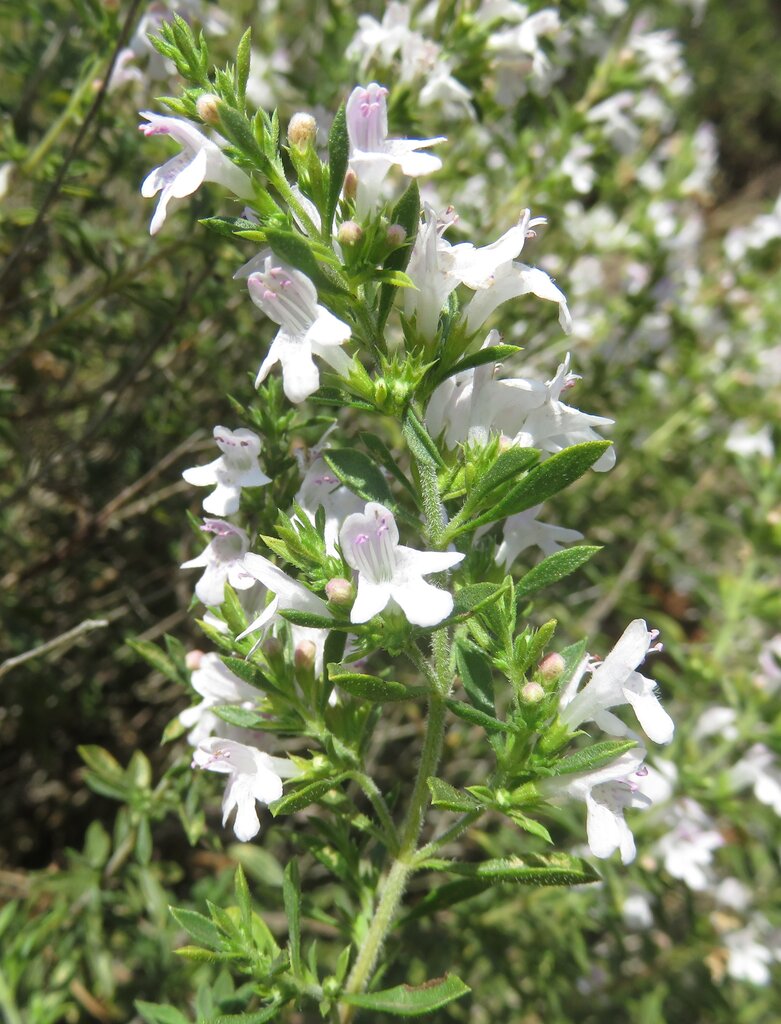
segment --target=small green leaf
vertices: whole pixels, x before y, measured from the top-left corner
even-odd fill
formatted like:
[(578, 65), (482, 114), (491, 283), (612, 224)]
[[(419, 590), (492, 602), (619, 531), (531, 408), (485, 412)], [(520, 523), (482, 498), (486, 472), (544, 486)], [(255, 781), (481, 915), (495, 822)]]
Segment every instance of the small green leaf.
[(523, 511), (543, 502), (564, 489), (588, 471), (610, 445), (608, 441), (590, 441), (569, 447), (551, 457), (533, 469), (498, 502), (494, 507), (452, 531), (452, 536)]
[(296, 812), (316, 802), (323, 796), (334, 788), (346, 777), (346, 773), (342, 773), (332, 778), (315, 781), (271, 804), (269, 809), (275, 817)]
[(234, 705), (227, 705), (221, 706), (217, 705), (210, 709), (221, 719), (231, 725), (241, 728), (253, 729), (262, 728), (268, 719), (263, 717), (259, 712), (246, 708)]
[(355, 626), (348, 623), (340, 623), (328, 617), (294, 609), (282, 609), (277, 613), (283, 618), (295, 625), (302, 626), (309, 628), (342, 630), (355, 631)]
[(170, 907), (169, 910), (176, 921), (195, 941), (204, 946), (216, 950), (221, 950), (223, 946), (222, 936), (214, 923), (203, 915), (194, 911), (183, 908)]
[(478, 649), (462, 640), (456, 644), (456, 665), (466, 692), (475, 707), (489, 715), (493, 715), (495, 710), (494, 691), (491, 664), (487, 657), (481, 653)]
[(467, 499), (467, 505), (476, 507), (495, 489), (507, 485), (508, 481), (512, 481), (522, 473), (528, 470), (538, 461), (539, 451), (532, 448), (513, 447), (500, 453), (491, 467), (477, 479), (469, 491)]
[(440, 453), (425, 426), (411, 407), (407, 409), (402, 428), (403, 435), (412, 453), (416, 459), (434, 466), (438, 469), (446, 468), (445, 464)]
[(329, 169), (329, 187), (326, 213), (323, 225), (324, 232), (329, 236), (333, 222), (348, 165), (349, 155), (349, 139), (346, 120), (345, 106), (342, 102), (335, 116), (330, 129), (328, 141)]
[(365, 1009), (406, 1017), (421, 1016), (432, 1012), (463, 996), (471, 990), (456, 975), (446, 975), (440, 978), (433, 979), (419, 986), (401, 985), (374, 993), (349, 994), (345, 993), (340, 997), (342, 1001)]
[(597, 552), (601, 550), (601, 546), (579, 545), (570, 548), (558, 551), (550, 555), (524, 575), (516, 585), (515, 590), (516, 600), (519, 601), (573, 573), (588, 561)]
[(288, 923), (289, 937), (288, 947), (289, 951), (291, 968), (294, 976), (299, 977), (302, 971), (301, 954), (301, 934), (300, 929), (301, 901), (300, 882), (297, 859), (293, 858), (289, 861), (285, 869), (283, 885), (283, 900)]
[(224, 665), (235, 675), (243, 681), (261, 690), (265, 690), (268, 681), (259, 667), (251, 662), (240, 658), (223, 656), (221, 659)]
[(245, 115), (232, 108), (223, 101), (218, 107), (222, 133), (241, 153), (251, 165), (260, 169), (266, 167), (267, 161), (265, 156), (256, 139), (251, 123)]
[(264, 229), (267, 242), (277, 256), (305, 274), (319, 290), (344, 293), (346, 290), (343, 285), (332, 276), (326, 274), (323, 262), (318, 261), (311, 245), (300, 233), (275, 227), (269, 226)]
[(282, 1004), (282, 1000), (277, 1000), (258, 1011), (246, 1013), (222, 1015), (216, 1018), (213, 1024), (267, 1024), (267, 1022), (278, 1019), (278, 1011)]
[(395, 702), (424, 697), (428, 691), (421, 687), (411, 687), (395, 681), (385, 680), (375, 676), (353, 672), (338, 664), (328, 664), (328, 673), (330, 681), (352, 695), (361, 699), (377, 703)]
[(236, 82), (238, 98), (242, 104), (245, 98), (247, 84), (251, 68), (251, 29), (248, 28), (242, 36), (237, 49), (236, 72)]
[(323, 458), (342, 483), (364, 500), (378, 502), (392, 509), (395, 504), (387, 482), (383, 474), (376, 464), (363, 452), (353, 449), (331, 449), (323, 452)]
[(477, 811), (482, 809), (483, 805), (479, 800), (466, 791), (457, 789), (441, 779), (434, 777), (427, 778), (427, 784), (432, 795), (432, 802), (434, 806), (452, 811), (465, 812)]
[(361, 440), (380, 464), (384, 466), (407, 491), (418, 507), (420, 503), (416, 490), (398, 466), (398, 460), (381, 439), (369, 432), (361, 432), (359, 436)]
[(516, 810), (511, 810), (506, 813), (520, 828), (542, 839), (552, 845), (553, 841), (547, 828), (540, 822), (527, 816)]
[(445, 702), (449, 710), (458, 717), (474, 725), (480, 726), (487, 732), (492, 734), (511, 731), (511, 726), (465, 703), (448, 698)]
[(169, 1005), (152, 1003), (141, 1000), (134, 1000), (134, 1006), (138, 1012), (148, 1024), (190, 1024), (189, 1019), (182, 1014), (179, 1010), (174, 1007)]
[(223, 237), (233, 238), (239, 232), (244, 232), (249, 231), (258, 232), (257, 224), (242, 217), (213, 216), (200, 219), (198, 223), (217, 234)]
[(161, 649), (154, 643), (147, 641), (129, 639), (125, 641), (132, 650), (146, 661), (154, 670), (159, 672), (171, 680), (178, 683), (182, 683), (182, 676), (171, 659), (165, 655)]
[(252, 920), (252, 910), (250, 894), (246, 878), (241, 865), (238, 865), (234, 877), (234, 890), (236, 899), (241, 915), (242, 928), (246, 937), (251, 936)]
[(638, 745), (634, 740), (617, 741), (604, 741), (590, 745), (572, 754), (558, 760), (550, 766), (554, 774), (558, 775), (591, 771), (603, 767)]
[(537, 886), (576, 885), (599, 880), (599, 876), (589, 864), (581, 859), (564, 854), (557, 853), (548, 855), (531, 854), (521, 857), (492, 859), (478, 863), (459, 862), (433, 859), (426, 862), (424, 866), (429, 869), (445, 871), (464, 877), (483, 879), (492, 883), (512, 882), (517, 884)]

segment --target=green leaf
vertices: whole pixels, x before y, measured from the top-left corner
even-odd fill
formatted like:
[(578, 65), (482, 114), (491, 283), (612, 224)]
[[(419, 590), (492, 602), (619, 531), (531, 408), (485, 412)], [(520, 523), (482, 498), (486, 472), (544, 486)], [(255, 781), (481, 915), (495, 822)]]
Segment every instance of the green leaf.
[[(391, 213), (391, 223), (401, 225), (407, 234), (404, 244), (390, 254), (383, 265), (383, 271), (405, 271), (410, 259), (420, 220), (420, 196), (417, 181), (413, 178)], [(395, 287), (389, 283), (384, 283), (381, 288), (377, 317), (377, 333), (382, 333), (390, 311), (395, 294)]]
[(201, 914), (194, 911), (183, 908), (170, 907), (170, 912), (179, 925), (198, 943), (208, 948), (220, 951), (223, 947), (223, 941), (219, 931), (212, 921)]
[(430, 385), (434, 387), (449, 377), (491, 362), (497, 362), (510, 357), (522, 351), (521, 347), (509, 344), (498, 344), (478, 351), (445, 369), (437, 368)]
[(248, 28), (242, 36), (237, 49), (236, 72), (236, 81), (238, 98), (242, 104), (245, 98), (247, 84), (250, 72), (251, 58), (251, 29)]
[(551, 845), (553, 841), (547, 828), (541, 822), (530, 818), (515, 809), (506, 812), (513, 822), (526, 831), (542, 839)]
[(526, 471), (538, 461), (539, 451), (532, 448), (513, 447), (504, 452), (500, 453), (491, 467), (475, 481), (468, 494), (467, 503), (469, 507), (476, 507), (495, 489), (505, 485), (521, 473)]
[(411, 921), (422, 918), (429, 919), (438, 911), (445, 909), (478, 895), (490, 887), (490, 883), (480, 879), (461, 879), (433, 888), (427, 892), (399, 922), (398, 926), (404, 926)]
[(241, 728), (253, 729), (262, 728), (269, 721), (262, 714), (254, 710), (234, 705), (217, 706), (211, 708), (216, 715), (229, 724)]
[(174, 1007), (169, 1005), (152, 1003), (141, 1000), (134, 1000), (134, 1006), (138, 1012), (148, 1024), (190, 1024), (189, 1019), (182, 1014), (179, 1010)]
[(487, 732), (492, 734), (512, 731), (512, 727), (506, 723), (499, 721), (491, 715), (485, 713), (465, 703), (451, 699), (446, 699), (445, 702), (449, 710), (458, 717), (474, 725), (480, 726)]
[(289, 937), (288, 947), (289, 951), (291, 968), (294, 976), (300, 976), (302, 971), (301, 954), (301, 937), (300, 926), (301, 904), (300, 880), (297, 860), (293, 858), (288, 863), (285, 869), (283, 884), (283, 898), (286, 916), (288, 921)]
[(328, 617), (294, 609), (282, 609), (277, 613), (283, 618), (295, 625), (302, 626), (309, 628), (355, 631), (356, 627), (349, 623), (340, 623)]
[(243, 681), (261, 690), (265, 690), (268, 684), (268, 680), (258, 666), (251, 662), (238, 657), (223, 656), (221, 659), (224, 665), (235, 675)]
[(349, 155), (349, 139), (346, 120), (345, 106), (342, 102), (335, 116), (330, 129), (328, 141), (329, 169), (329, 185), (328, 198), (325, 218), (323, 224), (323, 230), (326, 235), (330, 233), (348, 165)]
[(465, 995), (471, 990), (456, 975), (446, 975), (440, 978), (433, 979), (419, 986), (401, 985), (374, 993), (351, 994), (343, 993), (340, 997), (342, 1001), (366, 1009), (406, 1017), (419, 1016), (430, 1013)]
[(334, 788), (346, 777), (346, 773), (342, 773), (332, 778), (315, 781), (271, 804), (269, 808), (275, 817), (281, 814), (290, 814), (302, 809), (316, 802), (323, 796)]
[(525, 510), (543, 502), (568, 486), (589, 470), (611, 443), (604, 441), (591, 441), (569, 447), (554, 455), (532, 470), (499, 501), (496, 506), (452, 531), (452, 537), (463, 532)]
[(466, 791), (457, 789), (441, 779), (434, 777), (428, 777), (427, 784), (432, 796), (432, 802), (436, 807), (459, 812), (468, 812), (481, 810), (483, 805), (479, 800)]
[(392, 509), (395, 503), (387, 482), (379, 467), (363, 452), (353, 449), (331, 449), (323, 452), (323, 458), (342, 483), (364, 500), (378, 502)]
[(213, 216), (200, 219), (198, 223), (217, 234), (223, 237), (234, 238), (237, 233), (249, 231), (257, 232), (257, 225), (245, 218), (239, 217)]
[(282, 1000), (277, 1000), (262, 1009), (254, 1012), (235, 1014), (222, 1015), (216, 1018), (213, 1024), (265, 1024), (278, 1018), (278, 1011), (282, 1004)]
[(333, 292), (346, 292), (344, 286), (333, 277), (326, 274), (324, 270), (324, 264), (317, 259), (311, 244), (300, 233), (276, 227), (269, 226), (264, 228), (266, 240), (276, 255), (309, 277), (318, 289)]
[(433, 859), (425, 862), (425, 868), (444, 871), (464, 877), (483, 879), (493, 884), (507, 882), (534, 886), (577, 885), (599, 880), (599, 876), (589, 864), (582, 859), (558, 853), (547, 855), (530, 854), (523, 857), (498, 858), (476, 863), (459, 862)]
[(239, 634), (245, 629), (248, 624), (245, 612), (235, 591), (230, 585), (226, 584), (224, 590), (224, 598), (221, 606), (221, 610), (226, 623), (231, 631), (235, 634)]
[(182, 683), (182, 676), (171, 659), (167, 657), (157, 645), (148, 641), (128, 639), (126, 643), (132, 650), (146, 661), (154, 670), (159, 672), (171, 680), (178, 683)]
[(353, 672), (338, 664), (328, 664), (328, 673), (330, 681), (352, 695), (361, 699), (377, 703), (395, 702), (424, 697), (428, 692), (425, 688), (407, 686), (399, 682), (381, 679), (375, 676)]
[(493, 716), (495, 709), (494, 690), (491, 664), (487, 657), (476, 648), (461, 640), (456, 646), (456, 664), (466, 692), (475, 708)]
[(419, 498), (414, 487), (399, 467), (397, 459), (383, 441), (374, 434), (367, 432), (360, 432), (359, 437), (366, 447), (372, 454), (395, 478), (407, 491), (419, 508), (420, 505)]
[(583, 638), (582, 640), (563, 649), (559, 652), (564, 661), (564, 668), (559, 678), (558, 685), (561, 690), (572, 678), (576, 670), (586, 653), (587, 639)]
[(251, 900), (248, 886), (244, 872), (240, 864), (238, 865), (234, 877), (234, 891), (236, 899), (241, 915), (241, 923), (245, 936), (249, 937), (251, 935), (252, 923), (252, 911)]
[(407, 409), (402, 428), (403, 435), (412, 453), (418, 460), (432, 465), (439, 469), (446, 468), (440, 453), (425, 426), (411, 407)]
[(636, 747), (637, 743), (633, 740), (604, 741), (590, 745), (572, 754), (558, 760), (550, 766), (554, 774), (558, 775), (591, 771), (608, 764), (626, 752)]
[(515, 589), (516, 601), (519, 601), (533, 593), (551, 585), (574, 572), (587, 562), (602, 547), (590, 545), (579, 545), (553, 553), (525, 574), (516, 585)]
[(283, 880), (283, 871), (276, 857), (263, 847), (247, 843), (235, 843), (229, 847), (227, 853), (233, 859), (241, 863), (243, 867), (253, 880), (262, 884), (277, 888), (281, 887)]
[(245, 115), (232, 108), (225, 102), (221, 102), (218, 107), (222, 133), (242, 154), (253, 166), (259, 169), (265, 168), (267, 164), (265, 155), (260, 147), (253, 131), (251, 123)]

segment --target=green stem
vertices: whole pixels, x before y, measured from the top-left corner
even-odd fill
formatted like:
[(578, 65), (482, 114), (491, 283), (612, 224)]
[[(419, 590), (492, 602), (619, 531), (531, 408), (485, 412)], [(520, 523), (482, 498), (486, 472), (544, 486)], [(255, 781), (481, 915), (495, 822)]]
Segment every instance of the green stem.
[(362, 772), (355, 770), (349, 772), (349, 776), (358, 784), (369, 799), (385, 832), (387, 842), (392, 852), (397, 853), (399, 846), (399, 836), (394, 823), (382, 794), (375, 782), (370, 776)]
[[(375, 914), (345, 987), (345, 993), (359, 993), (366, 987), (385, 941), (391, 929), (409, 878), (414, 869), (413, 859), (429, 800), (427, 780), (436, 771), (440, 756), (444, 734), (446, 707), (441, 699), (432, 697), (429, 707), (426, 735), (412, 797), (401, 831), (401, 840), (398, 853), (381, 886)], [(343, 1004), (340, 1013), (340, 1024), (350, 1024), (357, 1008)]]

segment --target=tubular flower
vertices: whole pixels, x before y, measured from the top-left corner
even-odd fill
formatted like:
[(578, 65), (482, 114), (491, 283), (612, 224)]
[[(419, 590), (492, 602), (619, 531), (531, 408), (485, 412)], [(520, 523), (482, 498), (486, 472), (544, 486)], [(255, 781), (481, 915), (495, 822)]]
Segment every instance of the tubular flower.
[(530, 547), (537, 545), (547, 557), (562, 549), (562, 545), (583, 539), (583, 534), (578, 531), (537, 521), (537, 516), (542, 508), (541, 504), (511, 516), (505, 520), (503, 531), (503, 539), (496, 553), (495, 561), (508, 570), (520, 553)]
[(181, 568), (204, 567), (204, 572), (195, 587), (195, 593), (198, 599), (208, 606), (220, 606), (224, 599), (224, 587), (227, 580), (234, 589), (240, 590), (252, 588), (256, 581), (244, 572), (242, 561), (249, 548), (249, 541), (245, 531), (229, 523), (214, 519), (205, 519), (201, 531), (214, 534), (214, 538), (198, 556), (181, 564)]
[(414, 177), (430, 174), (442, 168), (441, 159), (432, 155), (417, 151), (447, 140), (443, 137), (421, 140), (388, 140), (387, 104), (386, 100), (387, 90), (376, 83), (372, 83), (366, 87), (355, 87), (346, 103), (346, 117), (350, 148), (349, 166), (357, 178), (356, 210), (359, 217), (364, 218), (372, 212), (379, 197), (381, 184), (392, 166), (398, 165), (403, 174)]
[(267, 805), (282, 797), (283, 779), (295, 777), (299, 771), (288, 759), (274, 757), (254, 748), (233, 740), (215, 737), (203, 741), (194, 752), (192, 766), (229, 775), (222, 803), (224, 826), (235, 807), (234, 833), (242, 843), (250, 840), (259, 832), (260, 824), (256, 807), (256, 801)]
[(146, 137), (161, 134), (171, 135), (182, 147), (182, 152), (151, 171), (142, 183), (141, 192), (146, 199), (161, 194), (150, 225), (150, 234), (156, 235), (164, 224), (170, 200), (184, 198), (194, 193), (205, 180), (224, 185), (238, 197), (246, 200), (252, 198), (253, 192), (249, 177), (226, 157), (218, 146), (187, 121), (181, 118), (159, 115), (149, 111), (142, 111), (141, 115), (149, 122), (138, 127)]
[(223, 705), (239, 705), (244, 708), (254, 708), (264, 696), (263, 692), (243, 681), (227, 668), (217, 654), (207, 653), (202, 656), (199, 667), (191, 675), (192, 686), (202, 699), (199, 703), (182, 711), (178, 717), (183, 726), (191, 730), (188, 735), (188, 740), (192, 746), (197, 746), (219, 728), (226, 724), (213, 713), (212, 708)]
[(382, 611), (392, 599), (400, 606), (409, 622), (421, 626), (433, 626), (449, 615), (453, 607), (452, 595), (423, 580), (423, 575), (447, 570), (462, 561), (464, 554), (456, 552), (422, 552), (399, 544), (398, 530), (393, 514), (380, 503), (368, 502), (363, 513), (354, 513), (345, 520), (340, 533), (340, 542), (344, 556), (349, 565), (359, 573), (356, 599), (351, 612), (351, 622), (363, 624)]
[(265, 380), (272, 367), (279, 362), (282, 366), (284, 392), (293, 403), (302, 402), (320, 387), (319, 371), (313, 360), (313, 354), (324, 360), (338, 373), (345, 373), (350, 363), (350, 357), (339, 348), (351, 337), (351, 328), (317, 302), (317, 291), (311, 280), (303, 273), (268, 255), (263, 260), (263, 269), (250, 273), (247, 282), (252, 301), (280, 327), (256, 378), (256, 386)]
[(233, 431), (221, 426), (215, 426), (213, 433), (214, 439), (223, 455), (205, 466), (186, 469), (182, 475), (187, 482), (196, 486), (217, 485), (215, 490), (203, 500), (204, 511), (220, 516), (229, 515), (239, 510), (241, 488), (262, 486), (270, 483), (270, 479), (261, 471), (258, 461), (261, 446), (259, 437), (253, 432), (244, 428)]

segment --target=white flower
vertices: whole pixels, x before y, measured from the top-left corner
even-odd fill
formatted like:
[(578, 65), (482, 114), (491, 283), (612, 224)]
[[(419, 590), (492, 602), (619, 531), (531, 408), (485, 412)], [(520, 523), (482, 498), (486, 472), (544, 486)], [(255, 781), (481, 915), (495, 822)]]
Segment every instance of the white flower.
[(251, 588), (256, 581), (243, 571), (243, 559), (249, 549), (249, 541), (245, 531), (229, 523), (213, 519), (205, 519), (201, 531), (214, 534), (214, 538), (198, 556), (181, 564), (181, 568), (203, 567), (205, 571), (196, 585), (195, 592), (198, 599), (208, 606), (220, 606), (224, 599), (224, 586), (227, 581), (236, 590)]
[[(672, 720), (662, 707), (656, 694), (656, 683), (638, 673), (636, 669), (650, 651), (660, 649), (660, 645), (654, 643), (659, 631), (649, 631), (644, 620), (636, 619), (629, 625), (616, 645), (604, 661), (595, 668), (586, 660), (562, 695), (561, 720), (573, 730), (585, 721), (595, 721), (607, 734), (619, 736), (631, 735), (631, 731), (608, 708), (630, 703), (645, 733), (656, 743), (669, 743), (673, 737), (674, 727)], [(590, 679), (580, 692), (576, 692), (580, 675), (586, 669), (591, 671)]]
[(233, 827), (236, 837), (243, 842), (249, 841), (259, 832), (260, 824), (256, 808), (256, 801), (267, 805), (279, 799), (283, 791), (282, 779), (295, 777), (299, 771), (288, 759), (274, 757), (247, 745), (231, 740), (214, 737), (205, 741), (194, 751), (192, 766), (229, 775), (222, 803), (224, 826), (234, 807), (237, 811)]
[[(602, 439), (593, 427), (612, 425), (613, 419), (586, 414), (559, 401), (562, 391), (572, 385), (577, 377), (569, 371), (570, 360), (569, 353), (564, 362), (559, 366), (555, 377), (546, 383), (547, 393), (546, 399), (530, 411), (524, 419), (518, 432), (513, 439), (515, 443), (523, 447), (533, 447), (554, 454), (570, 446), (584, 442)], [(596, 471), (607, 471), (615, 465), (616, 457), (613, 447), (605, 451), (593, 466)]]
[(247, 282), (252, 301), (280, 327), (256, 378), (256, 388), (266, 377), (277, 361), (282, 365), (284, 391), (289, 400), (295, 403), (302, 402), (320, 387), (319, 372), (312, 355), (324, 359), (337, 373), (346, 373), (351, 358), (339, 348), (351, 337), (351, 328), (317, 303), (317, 291), (311, 280), (303, 273), (278, 260), (271, 254), (263, 259), (263, 270), (250, 273)]
[(639, 748), (626, 752), (606, 766), (589, 772), (575, 773), (547, 779), (539, 784), (540, 791), (547, 796), (560, 797), (564, 795), (585, 801), (587, 810), (587, 839), (589, 848), (596, 857), (606, 858), (619, 849), (623, 863), (630, 863), (635, 857), (635, 844), (633, 835), (623, 816), (625, 810), (630, 807), (649, 807), (651, 800), (639, 791), (637, 777), (642, 775), (645, 750)]
[(204, 511), (221, 516), (230, 515), (239, 509), (241, 488), (263, 486), (271, 481), (261, 470), (257, 461), (261, 446), (259, 437), (253, 432), (244, 428), (233, 431), (218, 425), (213, 432), (214, 439), (223, 454), (212, 462), (204, 466), (187, 469), (181, 474), (187, 482), (196, 486), (217, 485), (215, 490), (203, 500)]
[(745, 928), (725, 934), (724, 939), (728, 954), (726, 971), (732, 978), (758, 985), (768, 985), (771, 980), (770, 966), (775, 961), (781, 961), (781, 931), (771, 927), (764, 915), (755, 914), (752, 920)]
[(490, 291), (501, 268), (512, 265), (512, 261), (521, 252), (527, 237), (534, 236), (533, 227), (546, 222), (543, 218), (531, 219), (529, 210), (522, 210), (518, 223), (490, 245), (478, 248), (468, 242), (451, 245), (443, 236), (445, 231), (459, 219), (451, 206), (440, 216), (428, 203), (424, 203), (423, 224), (419, 228), (407, 270), (417, 289), (404, 289), (405, 313), (408, 319), (415, 315), (417, 330), (428, 341), (436, 336), (440, 312), (449, 295), (458, 285), (463, 284), (472, 289)]
[(692, 731), (692, 740), (702, 740), (714, 735), (718, 735), (724, 740), (735, 740), (738, 736), (738, 730), (735, 724), (738, 717), (737, 712), (732, 708), (725, 706), (711, 706), (701, 713), (696, 722)]
[(773, 459), (775, 449), (769, 424), (764, 425), (755, 431), (751, 430), (747, 422), (743, 420), (737, 420), (731, 427), (724, 444), (725, 450), (737, 455), (748, 458), (755, 456), (759, 456), (766, 459)]
[[(437, 437), (444, 432), (444, 442), (449, 449), (464, 441), (484, 444), (488, 441), (491, 428), (513, 423), (512, 432), (531, 410), (544, 403), (548, 393), (543, 382), (521, 379), (494, 379), (500, 364), (487, 363), (451, 376), (435, 389), (426, 410), (426, 423), (433, 436)], [(480, 348), (484, 350), (500, 342), (501, 337), (498, 331), (492, 330)]]
[(781, 816), (781, 772), (774, 754), (765, 744), (757, 743), (750, 748), (741, 760), (732, 767), (729, 773), (732, 784), (737, 790), (752, 786), (755, 797), (762, 803), (772, 808), (777, 815)]
[(548, 274), (538, 268), (510, 261), (498, 267), (493, 275), (490, 285), (477, 292), (466, 308), (466, 324), (468, 332), (476, 332), (499, 306), (508, 300), (527, 294), (534, 294), (539, 298), (557, 303), (559, 307), (559, 323), (564, 333), (570, 333), (572, 329), (572, 320), (565, 296)]
[(347, 517), (340, 532), (340, 544), (347, 563), (359, 573), (356, 599), (351, 614), (352, 623), (364, 623), (382, 611), (392, 598), (400, 606), (409, 622), (421, 626), (433, 626), (449, 615), (453, 607), (452, 595), (423, 580), (423, 575), (444, 571), (460, 562), (465, 556), (457, 552), (422, 552), (399, 544), (398, 530), (393, 514), (380, 503), (368, 502), (363, 513), (355, 513)]
[(188, 741), (192, 746), (197, 746), (217, 729), (226, 724), (211, 711), (212, 707), (224, 705), (239, 705), (244, 708), (254, 708), (264, 695), (261, 691), (245, 682), (228, 669), (217, 654), (207, 653), (201, 657), (199, 667), (191, 674), (191, 682), (194, 689), (202, 698), (201, 702), (181, 712), (178, 718), (183, 726), (191, 730), (188, 735)]
[(757, 687), (769, 693), (774, 693), (781, 688), (781, 634), (778, 634), (765, 643), (761, 648), (757, 660), (758, 666), (760, 670), (759, 674), (755, 677), (754, 682)]
[(362, 500), (339, 481), (329, 468), (318, 450), (311, 460), (294, 500), (302, 509), (313, 524), (318, 508), (322, 507), (325, 514), (325, 524), (324, 539), (327, 554), (335, 556), (340, 526), (349, 514), (359, 511), (365, 505)]
[(386, 101), (387, 90), (374, 82), (366, 87), (355, 87), (346, 103), (346, 117), (350, 148), (350, 167), (357, 177), (356, 212), (361, 219), (371, 213), (379, 197), (381, 184), (392, 166), (398, 165), (403, 174), (415, 178), (441, 169), (441, 159), (417, 151), (447, 140), (442, 137), (423, 140), (388, 140), (387, 106)]
[(541, 504), (506, 518), (503, 529), (503, 539), (496, 553), (495, 560), (497, 564), (504, 564), (504, 568), (508, 570), (520, 553), (530, 547), (538, 546), (546, 556), (562, 549), (562, 545), (583, 539), (583, 535), (578, 531), (540, 522), (536, 518), (542, 508)]
[(634, 931), (644, 931), (649, 929), (653, 926), (654, 918), (650, 894), (644, 890), (635, 890), (625, 898), (622, 907), (622, 919), (627, 928)]
[(681, 798), (668, 812), (675, 824), (654, 846), (654, 852), (662, 856), (667, 872), (673, 877), (682, 881), (695, 892), (713, 888), (711, 865), (715, 850), (723, 846), (725, 841), (720, 832), (715, 829), (712, 820), (697, 802), (689, 798)]
[(147, 199), (161, 193), (150, 227), (150, 234), (155, 235), (165, 222), (168, 204), (172, 198), (177, 199), (188, 196), (195, 192), (205, 180), (224, 185), (242, 199), (251, 199), (253, 194), (250, 178), (224, 155), (216, 144), (207, 138), (189, 122), (181, 118), (159, 115), (149, 111), (142, 111), (141, 116), (147, 119), (148, 124), (140, 124), (139, 129), (147, 136), (165, 134), (171, 135), (183, 148), (182, 152), (151, 172), (142, 183), (141, 192)]
[[(244, 557), (241, 571), (254, 582), (261, 582), (274, 597), (266, 607), (236, 639), (240, 640), (255, 632), (261, 631), (260, 643), (266, 630), (282, 620), (278, 613), (289, 609), (312, 613), (329, 620), (332, 616), (324, 601), (303, 585), (289, 576), (263, 556), (249, 552)], [(311, 640), (316, 647), (315, 671), (318, 675), (322, 669), (323, 651), (328, 630), (299, 626), (291, 624), (289, 628), (295, 645), (304, 640)]]
[(381, 23), (369, 14), (358, 15), (358, 30), (348, 46), (345, 55), (350, 60), (358, 60), (360, 74), (365, 74), (372, 62), (377, 58), (382, 65), (388, 66), (406, 44), (410, 36), (418, 36), (409, 28), (410, 12), (406, 5), (395, 0), (391, 0), (385, 8)]

